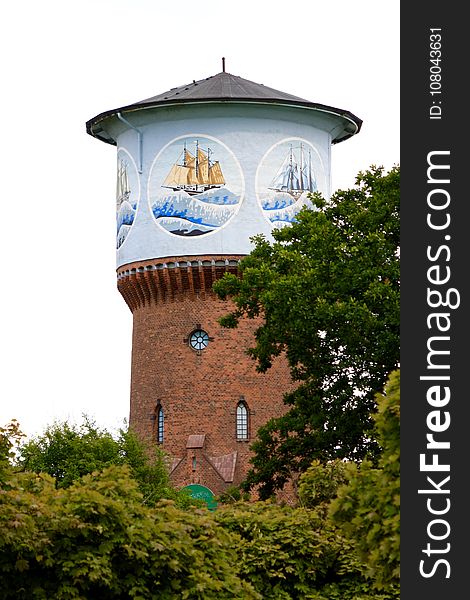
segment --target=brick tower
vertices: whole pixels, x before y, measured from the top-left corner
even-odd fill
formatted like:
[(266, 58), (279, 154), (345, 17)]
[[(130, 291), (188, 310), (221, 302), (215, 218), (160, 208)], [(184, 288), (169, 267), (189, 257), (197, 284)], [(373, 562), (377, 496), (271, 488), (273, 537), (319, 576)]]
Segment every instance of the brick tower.
[(317, 190), (330, 196), (330, 145), (345, 140), (360, 131), (361, 121), (348, 111), (314, 103), (229, 74), (224, 71), (133, 104), (101, 113), (87, 122), (87, 133), (117, 147), (117, 286), (133, 314), (133, 334), (130, 415), (130, 426), (144, 439), (156, 441), (171, 456), (171, 478), (176, 485), (215, 495), (243, 480), (249, 466), (249, 446), (260, 426), (285, 411), (282, 399), (291, 384), (287, 365), (279, 358), (267, 374), (256, 373), (255, 364), (244, 352), (253, 342), (254, 323), (242, 322), (236, 330), (222, 329), (217, 320), (231, 309), (229, 304), (214, 297), (211, 284), (226, 272), (237, 273), (239, 260), (253, 248), (249, 238), (261, 233), (271, 240), (272, 229), (290, 224), (301, 207), (309, 203), (308, 192)]

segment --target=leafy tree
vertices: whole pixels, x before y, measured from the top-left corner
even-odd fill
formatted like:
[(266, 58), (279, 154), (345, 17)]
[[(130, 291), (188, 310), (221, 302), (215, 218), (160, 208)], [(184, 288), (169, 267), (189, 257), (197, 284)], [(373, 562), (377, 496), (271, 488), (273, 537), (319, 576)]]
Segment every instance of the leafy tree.
[(377, 397), (379, 409), (375, 417), (379, 441), (384, 449), (376, 469), (370, 461), (363, 461), (360, 466), (354, 464), (348, 465), (350, 482), (339, 490), (338, 497), (332, 504), (331, 513), (333, 521), (340, 527), (344, 535), (355, 542), (355, 547), (360, 557), (366, 564), (365, 573), (373, 578), (379, 589), (388, 589), (399, 584), (400, 547), (400, 372), (396, 371), (391, 374), (384, 394)]
[(39, 473), (41, 472), (50, 474), (55, 480), (57, 487), (67, 487), (84, 475), (95, 471), (99, 471), (112, 464), (122, 464), (125, 452), (121, 452), (121, 445), (109, 432), (99, 429), (90, 418), (84, 417), (83, 422), (77, 425), (66, 422), (56, 422), (46, 428), (44, 432), (26, 443), (20, 447), (18, 462), (23, 470)]
[(157, 447), (146, 448), (132, 430), (125, 431), (121, 429), (116, 438), (109, 432), (96, 426), (92, 420), (85, 416), (81, 424), (56, 423), (46, 428), (45, 432), (19, 447), (18, 466), (24, 470), (39, 473), (46, 473), (54, 477), (57, 488), (66, 488), (86, 474), (102, 470), (112, 465), (129, 465), (132, 475), (137, 481), (145, 503), (151, 505), (163, 498), (173, 498), (182, 506), (199, 503), (192, 500), (187, 493), (174, 490), (171, 486), (164, 453)]
[(315, 510), (321, 515), (326, 517), (332, 500), (336, 498), (340, 486), (348, 483), (347, 468), (347, 464), (338, 459), (326, 463), (322, 463), (317, 459), (312, 462), (310, 467), (300, 476), (298, 489), (298, 493), (301, 505)]
[(13, 463), (16, 457), (16, 451), (24, 435), (20, 429), (19, 424), (16, 420), (12, 420), (6, 425), (0, 428), (0, 485), (4, 483), (8, 478), (11, 472), (12, 463)]
[(262, 600), (249, 583), (242, 581), (236, 551), (237, 539), (217, 524), (207, 510), (183, 511), (167, 500), (154, 507), (146, 506), (128, 467), (112, 466), (102, 472), (86, 476), (65, 488), (56, 488), (54, 480), (46, 474), (20, 473), (10, 479), (8, 489), (0, 491), (0, 586), (4, 600), (66, 600), (92, 598), (103, 600), (167, 600), (178, 598), (191, 600), (220, 599)]
[(241, 317), (262, 318), (255, 334), (255, 344), (248, 352), (257, 362), (258, 369), (264, 373), (278, 355), (285, 354), (297, 388), (284, 397), (290, 408), (285, 416), (270, 421), (258, 431), (258, 438), (252, 446), (255, 454), (246, 482), (247, 489), (257, 485), (262, 499), (268, 497), (289, 479), (306, 470), (314, 458), (324, 461), (336, 458), (360, 459), (378, 452), (378, 446), (372, 436), (373, 422), (371, 416), (375, 409), (375, 393), (382, 389), (388, 374), (398, 365), (399, 355), (399, 168), (395, 167), (386, 174), (382, 168), (373, 167), (357, 176), (355, 189), (337, 191), (327, 202), (318, 194), (311, 196), (317, 210), (303, 209), (294, 225), (273, 231), (274, 242), (270, 243), (262, 236), (254, 237), (254, 250), (240, 262), (241, 278), (227, 274), (213, 286), (220, 299), (233, 298), (235, 309), (220, 321), (226, 327), (236, 327)]
[(224, 504), (232, 504), (237, 502), (246, 501), (246, 502), (250, 501), (250, 494), (242, 489), (241, 490), (240, 486), (234, 485), (230, 486), (223, 492), (217, 497), (217, 502)]

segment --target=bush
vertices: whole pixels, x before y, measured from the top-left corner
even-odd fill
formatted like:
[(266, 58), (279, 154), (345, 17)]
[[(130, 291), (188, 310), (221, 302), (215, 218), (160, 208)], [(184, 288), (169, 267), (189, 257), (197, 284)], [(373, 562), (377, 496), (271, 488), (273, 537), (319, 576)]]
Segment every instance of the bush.
[(8, 488), (0, 491), (0, 580), (4, 600), (33, 600), (98, 598), (102, 600), (145, 599), (262, 599), (251, 586), (240, 578), (235, 539), (216, 524), (207, 510), (186, 512), (177, 508), (172, 501), (164, 501), (153, 508), (144, 505), (136, 483), (130, 476), (130, 468), (114, 466), (97, 475), (87, 475), (67, 488), (56, 489), (54, 481), (49, 475), (19, 474), (10, 480)]
[[(254, 586), (264, 600), (367, 600), (372, 597), (370, 583), (363, 577), (351, 543), (343, 538), (337, 529), (323, 520), (316, 511), (279, 505), (268, 502), (260, 502), (251, 504), (238, 504), (219, 508), (215, 514), (216, 521), (229, 531), (239, 536), (238, 549), (241, 575)], [(388, 596), (374, 595), (373, 598), (388, 598)]]

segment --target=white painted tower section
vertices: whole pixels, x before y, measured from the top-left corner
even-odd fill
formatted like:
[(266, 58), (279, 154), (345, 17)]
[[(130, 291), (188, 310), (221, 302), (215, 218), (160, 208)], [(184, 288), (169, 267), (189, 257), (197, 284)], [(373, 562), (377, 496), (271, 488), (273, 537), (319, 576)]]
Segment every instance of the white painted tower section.
[[(288, 225), (304, 205), (312, 206), (308, 198), (308, 192), (317, 191), (327, 198), (331, 195), (331, 145), (357, 132), (361, 122), (350, 113), (300, 100), (288, 101), (266, 99), (182, 99), (178, 102), (163, 101), (159, 95), (155, 106), (140, 103), (96, 117), (91, 123), (89, 133), (117, 146), (118, 177), (117, 188), (117, 267), (150, 259), (180, 256), (223, 255), (246, 255), (252, 250), (252, 236), (263, 234), (270, 240), (273, 228)], [(199, 180), (213, 167), (215, 185), (190, 190), (180, 185), (184, 176), (194, 180), (194, 166), (199, 157)], [(264, 87), (224, 73), (201, 82), (228, 76), (233, 86), (239, 80), (264, 91)], [(287, 170), (300, 190), (288, 191)]]

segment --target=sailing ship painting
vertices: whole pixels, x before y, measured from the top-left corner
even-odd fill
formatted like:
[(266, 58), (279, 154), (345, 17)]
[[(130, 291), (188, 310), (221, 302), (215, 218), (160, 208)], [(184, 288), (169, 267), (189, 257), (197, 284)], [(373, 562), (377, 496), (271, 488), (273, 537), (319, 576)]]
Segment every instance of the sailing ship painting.
[[(116, 188), (116, 208), (117, 230), (117, 239), (116, 244), (117, 250), (123, 244), (133, 224), (137, 208), (137, 201), (131, 197), (138, 195), (132, 192), (138, 189), (137, 177), (137, 173), (129, 155), (121, 148), (118, 152), (118, 158)], [(132, 184), (130, 180), (135, 180)]]
[(199, 236), (216, 230), (229, 221), (238, 210), (242, 199), (242, 180), (240, 168), (233, 154), (221, 143), (216, 140), (203, 136), (191, 137), (187, 136), (174, 141), (165, 147), (155, 160), (150, 174), (150, 207), (155, 220), (165, 230), (175, 235), (184, 236)]
[(305, 206), (314, 207), (308, 196), (311, 193), (318, 191), (316, 173), (319, 169), (319, 157), (314, 148), (307, 142), (295, 139), (284, 141), (276, 145), (265, 155), (258, 169), (257, 182), (257, 193), (264, 215), (274, 227), (282, 227), (288, 225), (296, 220), (296, 214)]
[(189, 151), (185, 141), (182, 153), (177, 161), (172, 167), (165, 180), (162, 187), (169, 188), (177, 191), (181, 190), (185, 191), (190, 195), (197, 195), (210, 189), (219, 188), (226, 183), (221, 168), (219, 161), (212, 161), (210, 157), (212, 150), (208, 147), (205, 151), (199, 147), (199, 140), (196, 140), (194, 154)]
[(128, 201), (131, 192), (129, 184), (128, 169), (128, 163), (124, 159), (120, 158), (118, 164), (117, 174), (116, 193), (116, 208), (118, 212), (121, 207), (123, 202)]
[(276, 175), (273, 179), (269, 188), (277, 192), (286, 192), (293, 196), (296, 200), (305, 192), (313, 192), (317, 190), (316, 182), (312, 167), (311, 150), (308, 148), (308, 156), (305, 157), (303, 142), (299, 145), (299, 160), (297, 160), (292, 143), (283, 162)]

